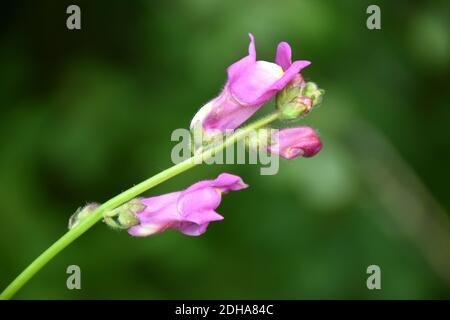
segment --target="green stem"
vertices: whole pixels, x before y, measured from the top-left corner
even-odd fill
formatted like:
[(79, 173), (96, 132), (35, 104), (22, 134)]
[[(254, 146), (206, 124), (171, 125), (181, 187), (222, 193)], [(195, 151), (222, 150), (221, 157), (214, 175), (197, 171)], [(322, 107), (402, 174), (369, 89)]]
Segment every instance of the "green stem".
[(9, 299), (21, 288), (41, 269), (59, 253), (70, 244), (100, 220), (101, 220), (105, 211), (113, 209), (134, 198), (140, 194), (161, 183), (199, 164), (203, 161), (211, 157), (216, 153), (242, 139), (250, 132), (260, 128), (276, 120), (279, 116), (278, 111), (266, 116), (255, 122), (237, 131), (222, 143), (169, 168), (155, 175), (123, 192), (107, 201), (98, 208), (90, 215), (84, 219), (75, 227), (67, 232), (40, 255), (1, 293), (0, 300)]

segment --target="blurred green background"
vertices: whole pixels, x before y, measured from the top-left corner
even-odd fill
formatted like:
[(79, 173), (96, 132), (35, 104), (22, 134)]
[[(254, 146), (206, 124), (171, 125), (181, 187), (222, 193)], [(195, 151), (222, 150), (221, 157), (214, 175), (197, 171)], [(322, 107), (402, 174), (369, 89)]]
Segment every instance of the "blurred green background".
[[(156, 1), (39, 1), (3, 2), (0, 14), (0, 206), (0, 288), (5, 287), (26, 265), (65, 232), (68, 218), (79, 206), (91, 201), (103, 201), (171, 165), (170, 152), (175, 143), (170, 141), (171, 130), (188, 126), (197, 109), (218, 93), (226, 80), (225, 67), (247, 54), (248, 32), (255, 34), (258, 58), (273, 61), (277, 42), (288, 41), (293, 48), (294, 59), (308, 59), (314, 63), (303, 72), (306, 79), (315, 81), (327, 91), (323, 105), (303, 121), (319, 130), (325, 148), (314, 158), (282, 161), (278, 175), (262, 177), (257, 165), (200, 166), (149, 191), (147, 196), (182, 189), (200, 179), (209, 179), (224, 171), (241, 175), (251, 188), (225, 196), (219, 211), (226, 220), (212, 224), (202, 237), (186, 237), (174, 230), (148, 238), (133, 238), (98, 224), (53, 260), (17, 294), (16, 298), (61, 299), (271, 298), (275, 299), (344, 298), (381, 299), (450, 298), (450, 229), (447, 216), (450, 209), (449, 91), (450, 66), (449, 1), (355, 1), (351, 0), (239, 1), (196, 0)], [(72, 3), (81, 6), (82, 30), (70, 32), (66, 27), (66, 7)], [(66, 267), (72, 264), (81, 266), (82, 290), (66, 289)], [(366, 7), (371, 4), (380, 5), (382, 30), (366, 29)], [(366, 268), (373, 264), (380, 265), (382, 290), (368, 290)]]

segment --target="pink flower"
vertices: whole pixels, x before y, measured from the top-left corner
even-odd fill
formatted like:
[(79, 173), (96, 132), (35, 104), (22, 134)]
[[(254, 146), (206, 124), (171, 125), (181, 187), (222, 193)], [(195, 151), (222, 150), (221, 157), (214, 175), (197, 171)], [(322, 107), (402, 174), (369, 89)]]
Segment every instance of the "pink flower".
[(278, 46), (276, 56), (276, 63), (256, 60), (256, 52), (253, 35), (249, 34), (250, 38), (249, 55), (231, 65), (227, 70), (228, 76), (228, 80), (221, 94), (201, 108), (193, 118), (191, 124), (192, 129), (199, 123), (207, 136), (216, 132), (222, 132), (228, 129), (236, 129), (250, 117), (264, 104), (274, 96), (277, 92), (281, 90), (304, 68), (308, 66), (311, 62), (302, 60), (291, 63), (291, 49), (288, 43), (282, 41)]
[(272, 142), (268, 149), (270, 153), (277, 154), (286, 159), (290, 159), (298, 157), (298, 156), (311, 157), (318, 153), (322, 149), (322, 144), (316, 132), (312, 128), (305, 126), (299, 126), (301, 127), (286, 128), (275, 131), (272, 135)]
[(165, 230), (171, 228), (180, 230), (184, 234), (192, 236), (197, 236), (203, 234), (211, 221), (218, 221), (224, 218), (214, 210), (220, 205), (222, 194), (232, 191), (243, 189), (248, 187), (240, 177), (222, 172), (215, 180), (206, 180), (198, 182), (183, 191), (175, 192), (159, 196), (139, 199), (139, 201), (146, 207), (141, 211), (137, 212), (135, 216), (140, 223), (128, 229), (129, 233), (134, 236), (148, 236)]

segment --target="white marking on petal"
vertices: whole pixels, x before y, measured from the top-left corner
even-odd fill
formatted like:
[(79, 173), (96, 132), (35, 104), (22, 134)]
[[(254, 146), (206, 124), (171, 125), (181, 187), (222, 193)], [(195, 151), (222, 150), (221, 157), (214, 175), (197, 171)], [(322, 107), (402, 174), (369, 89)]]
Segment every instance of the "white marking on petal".
[(257, 61), (256, 64), (258, 68), (268, 72), (276, 78), (279, 79), (284, 75), (284, 72), (282, 68), (278, 65), (277, 64), (265, 61)]

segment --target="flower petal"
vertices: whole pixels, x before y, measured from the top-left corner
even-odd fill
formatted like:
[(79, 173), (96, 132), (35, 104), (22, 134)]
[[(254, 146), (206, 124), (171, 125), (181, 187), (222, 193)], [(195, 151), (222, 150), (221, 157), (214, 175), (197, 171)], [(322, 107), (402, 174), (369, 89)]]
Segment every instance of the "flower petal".
[(160, 232), (163, 231), (158, 225), (150, 225), (144, 226), (140, 225), (136, 225), (128, 229), (127, 231), (130, 235), (135, 236), (143, 237), (155, 234)]
[(256, 52), (254, 39), (253, 34), (249, 33), (250, 40), (249, 49), (248, 48), (249, 53), (248, 56), (247, 56), (236, 62), (227, 68), (228, 80), (228, 82), (232, 82), (241, 75), (241, 73), (245, 71), (246, 68), (256, 62)]
[(146, 209), (145, 210), (149, 212), (152, 211), (158, 211), (171, 204), (177, 201), (178, 197), (179, 197), (181, 192), (177, 191), (179, 192), (174, 192), (158, 196), (143, 198), (139, 199), (141, 203), (145, 205)]
[(186, 235), (191, 236), (199, 236), (206, 232), (209, 223), (202, 224), (200, 225), (195, 223), (189, 222), (181, 222), (175, 227), (181, 232)]
[(221, 133), (228, 129), (232, 130), (238, 127), (249, 118), (258, 110), (259, 106), (247, 106), (243, 107), (237, 100), (233, 98), (228, 88), (226, 86), (222, 93), (216, 98), (200, 109), (200, 110), (196, 115), (191, 123), (191, 128), (195, 127), (195, 123), (201, 119), (201, 122), (206, 136), (211, 136), (217, 133)]
[(221, 195), (219, 191), (210, 187), (206, 187), (195, 190), (184, 192), (180, 197), (177, 204), (177, 209), (180, 215), (182, 220), (186, 220), (193, 221), (197, 223), (206, 222), (201, 218), (196, 218), (190, 219), (190, 217), (199, 217), (199, 213), (208, 212), (215, 209), (219, 206), (221, 199)]
[(140, 199), (141, 203), (147, 206), (144, 210), (135, 214), (136, 218), (140, 221), (140, 225), (145, 228), (149, 228), (151, 229), (155, 226), (162, 231), (166, 229), (176, 222), (180, 221), (180, 215), (177, 209), (177, 205), (181, 192), (174, 192), (167, 194), (163, 195), (144, 199)]
[(285, 72), (283, 76), (268, 88), (257, 98), (249, 103), (254, 104), (262, 104), (266, 102), (272, 98), (276, 93), (284, 88), (302, 69), (310, 65), (311, 62), (304, 60), (300, 60), (294, 62)]
[(221, 173), (216, 179), (212, 180), (204, 180), (194, 184), (183, 192), (191, 192), (203, 188), (211, 187), (220, 189), (221, 192), (225, 192), (239, 190), (243, 189), (249, 186), (238, 176), (227, 173)]
[(190, 222), (195, 223), (199, 225), (207, 223), (214, 221), (220, 221), (224, 219), (224, 217), (213, 210), (208, 210), (210, 211), (197, 211), (189, 215), (184, 221), (185, 222)]
[(214, 180), (213, 185), (216, 188), (220, 188), (222, 192), (234, 191), (244, 189), (248, 187), (249, 186), (245, 183), (243, 181), (239, 176), (226, 173), (222, 173)]
[(259, 97), (265, 94), (267, 90), (271, 88), (273, 84), (283, 77), (283, 70), (279, 65), (265, 61), (257, 61), (242, 71), (239, 77), (229, 84), (230, 90), (234, 98), (235, 98), (244, 105), (261, 105), (267, 101), (256, 102)]
[(283, 70), (287, 70), (291, 65), (292, 64), (291, 57), (292, 56), (291, 49), (290, 45), (286, 42), (280, 42), (277, 48), (276, 57), (275, 62), (283, 68)]

